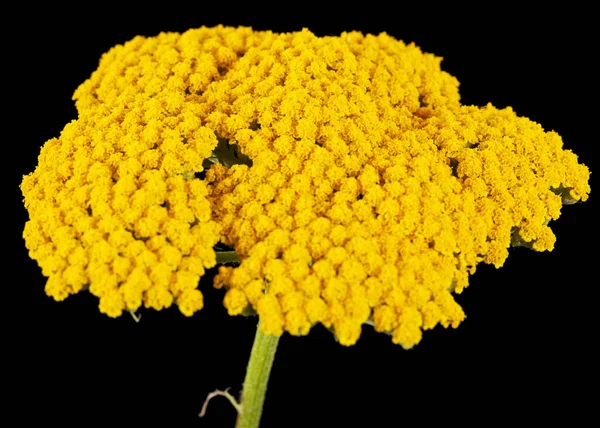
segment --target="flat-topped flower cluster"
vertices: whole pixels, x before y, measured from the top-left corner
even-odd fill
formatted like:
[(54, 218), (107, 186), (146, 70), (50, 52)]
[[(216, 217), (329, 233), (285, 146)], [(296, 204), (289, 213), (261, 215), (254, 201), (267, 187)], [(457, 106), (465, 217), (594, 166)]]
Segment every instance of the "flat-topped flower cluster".
[(240, 257), (240, 266), (220, 266), (213, 285), (226, 288), (224, 303), (231, 316), (255, 310), (267, 335), (304, 335), (318, 322), (333, 330), (341, 345), (355, 344), (365, 323), (371, 323), (377, 331), (390, 333), (393, 341), (408, 349), (420, 341), (423, 331), (439, 325), (456, 327), (466, 316), (451, 294), (463, 291), (480, 261), (501, 267), (515, 241), (539, 251), (552, 250), (555, 238), (547, 222), (559, 218), (563, 203), (587, 200), (589, 171), (562, 143), (561, 137), (509, 109), (460, 105), (457, 79), (440, 69), (441, 59), (384, 34), (343, 33), (338, 37), (318, 37), (307, 30), (284, 34), (220, 26), (134, 39), (105, 53), (95, 73), (74, 92), (79, 117), (43, 146), (35, 172), (25, 176), (21, 185), (30, 218), (24, 229), (25, 244), (48, 278), (46, 292), (58, 301), (84, 289), (99, 297), (100, 311), (114, 317), (143, 306), (162, 310), (176, 303), (183, 314), (190, 315), (204, 306), (198, 283), (205, 270), (216, 266), (215, 244), (231, 246)]

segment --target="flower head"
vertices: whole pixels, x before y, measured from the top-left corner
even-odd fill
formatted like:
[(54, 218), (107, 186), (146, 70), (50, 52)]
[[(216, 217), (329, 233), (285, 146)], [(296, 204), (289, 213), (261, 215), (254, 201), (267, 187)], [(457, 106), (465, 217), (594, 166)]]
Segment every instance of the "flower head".
[[(589, 171), (562, 143), (561, 137), (509, 109), (460, 105), (457, 79), (440, 69), (441, 59), (384, 34), (376, 36), (352, 32), (335, 37), (317, 37), (307, 30), (281, 34), (220, 26), (137, 38), (106, 53), (95, 73), (74, 93), (79, 117), (43, 147), (36, 170), (24, 178), (22, 187), (30, 217), (25, 229), (26, 245), (48, 278), (46, 292), (59, 300), (86, 287), (100, 298), (100, 310), (113, 317), (143, 305), (160, 309), (175, 302), (186, 316), (202, 307), (202, 296), (197, 288), (198, 278), (216, 263), (214, 246), (218, 241), (235, 249), (241, 260), (239, 267), (220, 267), (214, 286), (226, 288), (224, 303), (231, 316), (255, 310), (266, 333), (304, 335), (318, 322), (333, 330), (341, 345), (355, 344), (365, 323), (391, 335), (393, 341), (408, 349), (420, 341), (422, 332), (439, 325), (456, 327), (466, 316), (451, 295), (463, 291), (480, 261), (502, 267), (511, 244), (527, 245), (538, 251), (552, 250), (555, 238), (547, 223), (559, 217), (563, 202), (587, 200)], [(234, 153), (228, 162), (218, 155), (221, 145)]]

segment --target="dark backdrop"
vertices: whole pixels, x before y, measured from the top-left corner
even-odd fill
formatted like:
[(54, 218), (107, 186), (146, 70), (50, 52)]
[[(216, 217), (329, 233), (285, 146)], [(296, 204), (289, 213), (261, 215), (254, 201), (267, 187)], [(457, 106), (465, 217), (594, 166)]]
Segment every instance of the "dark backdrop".
[[(20, 235), (27, 217), (18, 188), (22, 175), (34, 170), (41, 145), (77, 116), (71, 97), (74, 90), (95, 68), (102, 52), (139, 34), (151, 36), (161, 31), (180, 31), (204, 25), (245, 25), (277, 31), (292, 31), (307, 27), (318, 35), (336, 35), (348, 29), (377, 34), (382, 31), (444, 58), (442, 68), (459, 78), (463, 103), (482, 105), (490, 102), (499, 107), (511, 106), (518, 112), (561, 134), (566, 144), (594, 171), (597, 134), (592, 103), (597, 94), (590, 10), (544, 7), (531, 14), (517, 7), (439, 9), (431, 4), (418, 8), (347, 2), (327, 11), (324, 4), (312, 7), (299, 3), (281, 3), (276, 8), (257, 5), (242, 8), (226, 2), (189, 7), (170, 2), (155, 6), (141, 3), (128, 12), (124, 5), (95, 4), (89, 9), (27, 6), (5, 14), (3, 71), (5, 91), (5, 135), (8, 208), (12, 215), (3, 240), (9, 259), (4, 265), (3, 296), (5, 344), (3, 351), (11, 363), (4, 365), (5, 386), (10, 397), (7, 409), (18, 417), (18, 426), (96, 426), (234, 427), (235, 411), (223, 397), (214, 399), (204, 420), (197, 417), (205, 397), (211, 390), (229, 388), (236, 396), (240, 390), (256, 324), (255, 318), (229, 317), (221, 305), (222, 292), (211, 288), (212, 271), (202, 282), (206, 308), (189, 320), (174, 309), (161, 312), (143, 311), (139, 324), (127, 315), (115, 320), (98, 313), (96, 298), (83, 293), (58, 304), (43, 294), (44, 279), (36, 263), (29, 259)], [(593, 352), (597, 309), (592, 290), (596, 281), (592, 197), (588, 202), (564, 208), (562, 217), (552, 225), (559, 241), (551, 254), (515, 248), (502, 269), (481, 265), (463, 294), (457, 297), (468, 317), (457, 330), (436, 327), (410, 352), (392, 344), (389, 337), (366, 327), (358, 344), (349, 348), (339, 346), (325, 328), (316, 328), (306, 337), (282, 336), (272, 374), (262, 427), (310, 426), (314, 427), (442, 425), (530, 422), (539, 423), (565, 418), (571, 426), (593, 406), (584, 388), (594, 386), (597, 374)]]

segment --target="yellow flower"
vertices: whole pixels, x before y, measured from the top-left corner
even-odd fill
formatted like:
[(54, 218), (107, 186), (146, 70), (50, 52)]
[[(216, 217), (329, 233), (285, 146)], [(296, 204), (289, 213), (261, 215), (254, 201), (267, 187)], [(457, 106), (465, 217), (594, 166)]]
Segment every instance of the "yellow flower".
[(197, 288), (199, 278), (216, 264), (215, 243), (231, 246), (241, 258), (239, 266), (220, 267), (213, 285), (225, 289), (224, 304), (231, 316), (256, 311), (266, 334), (305, 335), (318, 322), (332, 329), (341, 345), (354, 345), (365, 322), (390, 335), (393, 342), (409, 349), (421, 340), (422, 332), (438, 325), (457, 327), (466, 316), (451, 295), (462, 291), (480, 261), (502, 267), (511, 245), (526, 245), (537, 251), (552, 250), (556, 239), (548, 224), (559, 217), (563, 203), (587, 200), (589, 171), (562, 143), (561, 137), (509, 109), (460, 105), (457, 79), (441, 70), (441, 59), (386, 35), (366, 35), (356, 32), (320, 38), (308, 31), (280, 34), (220, 26), (134, 39), (105, 53), (97, 70), (74, 93), (79, 118), (66, 125), (61, 135), (43, 145), (36, 170), (24, 177), (21, 187), (30, 219), (23, 230), (27, 247), (48, 278), (46, 292), (59, 301), (86, 288), (99, 298), (100, 311), (114, 317), (142, 306), (161, 310), (174, 303), (188, 316), (203, 307), (203, 296)]

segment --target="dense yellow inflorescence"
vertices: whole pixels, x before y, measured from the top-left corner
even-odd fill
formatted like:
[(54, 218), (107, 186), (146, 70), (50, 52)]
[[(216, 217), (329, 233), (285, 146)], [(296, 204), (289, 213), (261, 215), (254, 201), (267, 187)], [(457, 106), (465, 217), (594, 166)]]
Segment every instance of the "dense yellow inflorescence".
[[(74, 93), (79, 117), (42, 148), (37, 169), (23, 180), (22, 188), (30, 215), (24, 234), (31, 257), (37, 260), (48, 279), (46, 292), (58, 300), (86, 288), (100, 298), (100, 310), (113, 317), (143, 305), (161, 310), (175, 302), (186, 316), (202, 307), (202, 296), (197, 287), (199, 277), (217, 262), (213, 247), (218, 241), (235, 249), (241, 260), (239, 267), (219, 267), (214, 286), (227, 288), (223, 302), (231, 316), (256, 310), (265, 333), (304, 335), (318, 322), (331, 329), (343, 346), (356, 343), (365, 322), (392, 336), (392, 341), (408, 349), (420, 341), (423, 331), (438, 325), (455, 327), (466, 317), (450, 293), (463, 291), (479, 262), (502, 266), (512, 244), (527, 245), (538, 251), (552, 250), (555, 238), (547, 222), (558, 218), (563, 203), (587, 199), (589, 171), (554, 133), (508, 109), (460, 105), (457, 80), (440, 68), (441, 59), (384, 34), (376, 36), (352, 32), (335, 37), (317, 37), (307, 30), (282, 34), (221, 26), (135, 39), (104, 54), (97, 71)], [(214, 162), (219, 140), (251, 160), (242, 164), (216, 163), (200, 176), (208, 158)]]

